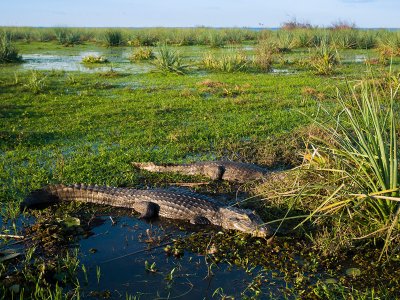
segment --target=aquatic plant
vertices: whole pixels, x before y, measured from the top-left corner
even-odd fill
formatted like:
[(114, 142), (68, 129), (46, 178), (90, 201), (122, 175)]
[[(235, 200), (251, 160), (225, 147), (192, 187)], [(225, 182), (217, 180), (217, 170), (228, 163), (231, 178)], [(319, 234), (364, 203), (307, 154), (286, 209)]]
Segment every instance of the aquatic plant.
[(108, 61), (108, 59), (104, 56), (92, 55), (88, 55), (82, 58), (82, 63), (88, 64), (92, 64), (107, 63)]
[(134, 50), (130, 56), (129, 55), (129, 60), (131, 61), (146, 60), (150, 60), (155, 58), (154, 52), (153, 52), (151, 48), (145, 47), (141, 47), (134, 49)]
[(318, 75), (328, 75), (333, 73), (335, 67), (339, 62), (339, 56), (337, 51), (334, 47), (330, 46), (328, 41), (324, 39), (320, 41), (320, 45), (315, 47), (311, 52), (311, 55), (309, 59), (309, 62), (314, 71)]
[(2, 34), (4, 35), (0, 35), (0, 63), (11, 63), (18, 62), (22, 61), (22, 57), (18, 54), (18, 51), (14, 46), (11, 41), (11, 38), (6, 34)]
[(54, 32), (57, 39), (60, 44), (67, 47), (71, 46), (82, 43), (81, 42), (80, 34), (78, 31), (67, 28), (55, 28)]
[(231, 50), (230, 52), (222, 54), (220, 57), (211, 52), (206, 53), (203, 57), (201, 63), (204, 68), (210, 70), (229, 73), (232, 72), (244, 71), (249, 64), (249, 61), (246, 55), (242, 52), (234, 50)]
[(258, 70), (263, 72), (267, 72), (271, 70), (273, 61), (273, 55), (277, 52), (279, 51), (278, 47), (274, 44), (267, 41), (260, 41), (256, 47), (255, 50), (255, 54), (253, 60), (253, 62), (254, 68)]
[(107, 47), (120, 46), (124, 44), (122, 32), (119, 30), (107, 30), (104, 34), (103, 39)]
[(212, 30), (209, 34), (208, 41), (208, 45), (213, 48), (218, 48), (224, 46), (225, 42), (223, 36), (217, 32), (213, 31)]
[[(341, 110), (338, 115), (334, 115), (325, 110), (325, 119), (331, 120), (329, 124), (324, 121), (317, 121), (318, 125), (325, 134), (326, 138), (318, 138), (314, 140), (315, 150), (313, 156), (317, 154), (330, 162), (331, 167), (323, 168), (325, 172), (338, 175), (333, 190), (319, 205), (307, 219), (309, 219), (318, 214), (330, 214), (346, 211), (351, 220), (355, 221), (362, 238), (373, 237), (381, 237), (385, 242), (384, 251), (388, 249), (394, 239), (399, 237), (400, 198), (398, 168), (397, 131), (397, 124), (396, 111), (394, 99), (400, 86), (393, 86), (387, 91), (382, 92), (374, 85), (367, 81), (362, 83), (360, 93), (350, 87), (351, 94), (347, 97), (338, 96), (338, 102)], [(338, 215), (344, 217), (343, 213)]]
[(27, 80), (26, 84), (23, 85), (32, 92), (32, 93), (37, 94), (41, 92), (46, 88), (47, 84), (47, 75), (41, 72), (34, 70), (32, 70), (30, 75)]
[(187, 66), (182, 63), (182, 59), (178, 51), (173, 50), (169, 47), (167, 45), (163, 44), (158, 47), (158, 56), (157, 54), (155, 61), (154, 59), (154, 64), (160, 71), (168, 73), (174, 73), (182, 75), (186, 72)]

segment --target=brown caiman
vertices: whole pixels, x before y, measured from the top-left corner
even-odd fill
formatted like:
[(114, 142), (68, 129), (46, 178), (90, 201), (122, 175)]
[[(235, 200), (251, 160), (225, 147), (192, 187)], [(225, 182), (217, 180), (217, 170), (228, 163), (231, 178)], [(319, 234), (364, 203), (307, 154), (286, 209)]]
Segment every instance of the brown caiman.
[(32, 192), (25, 200), (22, 204), (22, 208), (57, 202), (61, 200), (88, 202), (93, 203), (133, 209), (142, 215), (140, 217), (147, 218), (159, 216), (167, 218), (176, 219), (187, 220), (194, 224), (211, 224), (228, 229), (238, 230), (259, 237), (266, 237), (270, 232), (269, 228), (265, 225), (259, 216), (250, 210), (224, 206), (218, 203), (208, 196), (185, 190), (176, 191), (165, 189), (153, 189), (143, 190), (128, 188), (120, 188), (104, 186), (77, 184), (73, 185), (50, 185), (38, 190)]
[(152, 172), (176, 172), (187, 175), (201, 175), (216, 180), (225, 180), (227, 181), (243, 183), (264, 178), (272, 171), (253, 164), (229, 161), (206, 161), (204, 162), (198, 162), (190, 164), (173, 164), (157, 165), (151, 162), (146, 163), (134, 162), (131, 164), (139, 169), (143, 169)]

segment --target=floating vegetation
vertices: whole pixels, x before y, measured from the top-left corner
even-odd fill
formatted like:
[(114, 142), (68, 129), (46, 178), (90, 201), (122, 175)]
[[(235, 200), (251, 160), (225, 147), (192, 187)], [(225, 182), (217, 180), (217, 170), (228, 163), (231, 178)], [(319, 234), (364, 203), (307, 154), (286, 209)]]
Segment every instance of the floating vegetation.
[(155, 58), (155, 55), (151, 48), (147, 47), (140, 47), (135, 49), (134, 49), (132, 53), (129, 57), (130, 62), (131, 61), (150, 60)]
[(88, 55), (82, 58), (82, 63), (87, 64), (98, 64), (107, 63), (108, 61), (108, 60), (105, 56), (93, 55)]

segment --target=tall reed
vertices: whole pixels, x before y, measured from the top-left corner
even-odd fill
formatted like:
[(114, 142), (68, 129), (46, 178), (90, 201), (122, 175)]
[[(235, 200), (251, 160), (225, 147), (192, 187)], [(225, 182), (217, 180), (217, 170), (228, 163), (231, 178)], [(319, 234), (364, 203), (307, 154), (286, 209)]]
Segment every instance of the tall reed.
[[(388, 249), (394, 237), (400, 238), (399, 226), (400, 208), (400, 194), (399, 189), (397, 135), (398, 113), (394, 99), (400, 86), (391, 87), (388, 91), (379, 91), (377, 86), (368, 82), (363, 82), (360, 87), (361, 91), (350, 88), (352, 94), (348, 97), (338, 96), (338, 103), (341, 110), (339, 114), (333, 115), (325, 110), (325, 121), (316, 123), (325, 133), (326, 138), (315, 138), (315, 149), (319, 149), (330, 157), (332, 168), (324, 168), (325, 172), (337, 174), (339, 178), (333, 191), (320, 204), (309, 217), (316, 215), (336, 213), (344, 211), (355, 221), (362, 235), (361, 238), (374, 237), (381, 237), (385, 242), (384, 251)], [(326, 122), (327, 118), (331, 122)]]
[(14, 46), (11, 41), (11, 38), (8, 34), (4, 33), (0, 36), (0, 63), (9, 63), (18, 62), (22, 61), (22, 57), (18, 54), (18, 51)]

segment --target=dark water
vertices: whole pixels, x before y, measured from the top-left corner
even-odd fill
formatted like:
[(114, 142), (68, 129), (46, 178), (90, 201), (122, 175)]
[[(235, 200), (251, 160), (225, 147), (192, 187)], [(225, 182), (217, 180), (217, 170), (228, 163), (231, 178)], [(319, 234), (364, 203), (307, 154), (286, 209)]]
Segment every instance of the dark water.
[[(163, 222), (155, 224), (150, 224), (131, 217), (118, 217), (116, 225), (112, 225), (111, 219), (105, 215), (96, 220), (101, 224), (93, 229), (94, 235), (79, 242), (81, 264), (86, 266), (88, 283), (83, 285), (83, 298), (89, 297), (96, 292), (109, 291), (112, 298), (121, 298), (125, 299), (126, 295), (136, 296), (140, 295), (140, 299), (210, 299), (214, 296), (218, 299), (223, 295), (235, 296), (240, 299), (245, 295), (254, 296), (253, 291), (249, 287), (254, 278), (266, 273), (259, 268), (246, 271), (225, 263), (214, 264), (211, 256), (206, 257), (195, 253), (185, 252), (179, 258), (167, 254), (164, 249), (165, 246), (157, 247), (157, 243), (149, 244), (144, 241), (150, 237), (156, 240), (161, 239), (161, 245), (171, 242), (175, 237), (189, 235), (190, 231), (181, 231), (176, 224), (170, 224)], [(263, 285), (262, 291), (265, 297), (271, 292), (275, 294), (285, 283), (275, 278), (272, 286)], [(145, 269), (146, 260), (148, 265), (155, 263), (154, 272)], [(80, 282), (85, 283), (86, 279), (82, 271), (80, 277)], [(97, 268), (100, 268), (101, 277), (98, 283), (97, 279)]]

